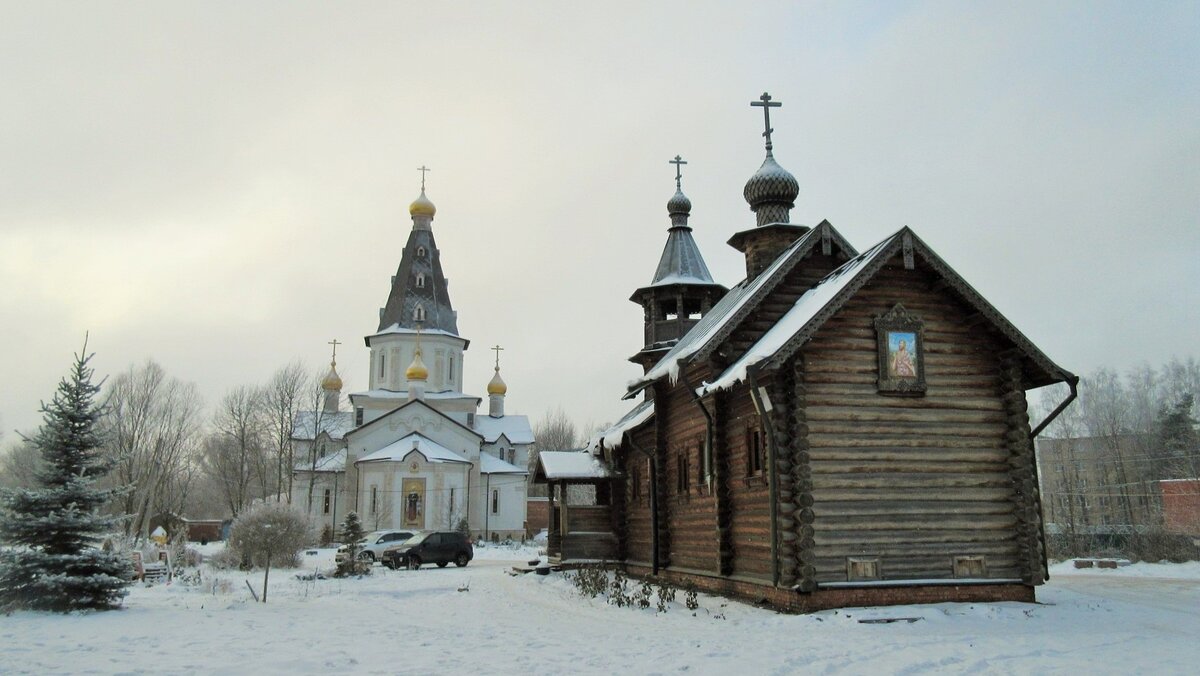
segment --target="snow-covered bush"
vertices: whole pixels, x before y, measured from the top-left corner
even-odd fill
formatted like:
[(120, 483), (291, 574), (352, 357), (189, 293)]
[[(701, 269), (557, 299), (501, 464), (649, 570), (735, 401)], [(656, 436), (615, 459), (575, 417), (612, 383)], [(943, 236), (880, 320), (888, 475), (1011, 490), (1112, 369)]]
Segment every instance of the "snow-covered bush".
[(114, 528), (116, 518), (100, 515), (98, 510), (118, 491), (97, 489), (94, 482), (110, 470), (100, 453), (100, 442), (95, 428), (101, 412), (95, 398), (100, 388), (90, 382), (93, 374), (86, 351), (77, 355), (69, 377), (62, 380), (51, 402), (42, 406), (44, 423), (30, 441), (39, 449), (43, 463), (37, 474), (38, 488), (10, 490), (0, 494), (0, 541), (14, 547), (0, 555), (0, 606), (65, 612), (80, 609), (113, 609), (119, 605), (133, 574), (131, 563), (117, 553), (98, 547), (104, 536)]
[(313, 541), (312, 529), (307, 516), (287, 504), (264, 501), (241, 515), (233, 523), (226, 549), (235, 552), (242, 561), (248, 562), (255, 567), (271, 566), (289, 568), (297, 567), (300, 563), (299, 551)]

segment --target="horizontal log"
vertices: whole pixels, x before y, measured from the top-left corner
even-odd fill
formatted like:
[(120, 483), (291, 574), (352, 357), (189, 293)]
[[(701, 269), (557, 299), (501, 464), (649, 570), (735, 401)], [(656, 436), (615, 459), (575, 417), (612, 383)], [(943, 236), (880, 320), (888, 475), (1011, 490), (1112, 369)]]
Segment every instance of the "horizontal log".
[(818, 502), (813, 509), (818, 519), (834, 518), (853, 515), (866, 516), (965, 514), (975, 515), (1002, 514), (1011, 514), (1013, 509), (1011, 502), (1005, 500), (993, 502), (964, 501), (960, 502), (950, 501), (894, 500), (884, 501), (873, 499), (860, 501)]
[(864, 447), (810, 448), (808, 452), (810, 463), (847, 461), (854, 462), (894, 461), (911, 462), (927, 461), (941, 465), (943, 463), (976, 463), (987, 464), (1006, 463), (1010, 454), (1004, 447), (960, 449), (927, 447), (880, 447)]
[(810, 453), (819, 452), (824, 449), (865, 448), (935, 448), (958, 449), (995, 449), (1006, 448), (1002, 439), (983, 437), (958, 437), (952, 436), (940, 437), (896, 434), (850, 435), (842, 433), (824, 434), (810, 429), (808, 440)]
[(1006, 416), (1002, 410), (965, 410), (946, 407), (937, 409), (914, 406), (909, 407), (843, 406), (822, 405), (810, 398), (806, 410), (806, 417), (810, 425), (821, 422), (886, 423), (910, 422), (925, 425), (935, 424), (940, 425), (951, 423), (980, 423), (1002, 427), (1006, 426)]
[(947, 557), (967, 555), (983, 555), (989, 557), (1003, 557), (1017, 559), (1020, 555), (1015, 538), (1003, 541), (981, 542), (951, 542), (897, 543), (884, 546), (865, 547), (852, 544), (837, 544), (813, 547), (817, 559), (839, 559), (844, 562), (845, 557), (852, 556), (941, 557)]
[(813, 481), (819, 481), (815, 475), (846, 474), (926, 474), (930, 475), (979, 473), (980, 474), (1007, 474), (1010, 468), (1008, 463), (1001, 459), (966, 461), (952, 461), (944, 458), (926, 459), (882, 459), (867, 456), (838, 461), (812, 460), (809, 464), (810, 472), (813, 476)]
[[(975, 487), (977, 488), (932, 490), (928, 489), (906, 490), (893, 488), (883, 489), (872, 489), (869, 494), (873, 500), (889, 501), (918, 500), (933, 502), (947, 501), (952, 502), (972, 501), (997, 502), (1006, 500), (1014, 494), (1011, 488)], [(856, 501), (863, 499), (864, 495), (863, 489), (838, 489), (816, 486), (811, 493), (818, 504), (825, 502)]]
[(834, 516), (823, 514), (813, 524), (815, 532), (813, 536), (818, 538), (824, 533), (858, 531), (891, 531), (944, 529), (955, 530), (997, 530), (1014, 528), (1018, 522), (1014, 514), (961, 514), (941, 513), (884, 517), (879, 515), (856, 515)]
[[(865, 531), (841, 532), (816, 532), (814, 539), (817, 547), (831, 546), (852, 547), (861, 549), (884, 548), (890, 545), (913, 543), (957, 542), (969, 544), (987, 542), (996, 543), (1016, 536), (1010, 531), (985, 531), (966, 529), (952, 530), (948, 529), (928, 530), (911, 529), (873, 532)], [(1006, 534), (1006, 537), (997, 537), (998, 534)]]
[(932, 491), (951, 491), (955, 489), (991, 488), (1011, 487), (1012, 479), (1007, 473), (954, 473), (936, 474), (914, 473), (893, 473), (885, 475), (850, 474), (824, 474), (814, 478), (814, 493), (821, 490), (856, 488), (861, 489), (926, 489)]
[(842, 407), (869, 408), (877, 410), (900, 409), (979, 411), (997, 412), (1003, 415), (1007, 414), (1004, 403), (994, 396), (981, 396), (983, 391), (967, 388), (956, 390), (957, 395), (940, 390), (936, 395), (929, 395), (921, 397), (898, 397), (882, 395), (874, 387), (851, 394), (833, 393), (811, 390), (806, 393), (806, 402), (810, 411), (812, 407)]
[(935, 425), (928, 422), (902, 421), (888, 422), (862, 422), (851, 425), (843, 421), (810, 420), (808, 426), (810, 435), (817, 434), (840, 434), (858, 437), (870, 435), (905, 435), (932, 438), (949, 436), (954, 437), (973, 437), (995, 439), (1001, 439), (1008, 430), (1007, 425), (1001, 422), (993, 423), (964, 423), (947, 421), (939, 422)]

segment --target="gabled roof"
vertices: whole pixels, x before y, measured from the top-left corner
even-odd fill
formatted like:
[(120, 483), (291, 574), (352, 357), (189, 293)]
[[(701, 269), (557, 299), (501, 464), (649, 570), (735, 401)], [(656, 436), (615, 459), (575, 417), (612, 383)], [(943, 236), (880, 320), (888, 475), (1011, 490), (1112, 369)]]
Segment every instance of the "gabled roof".
[(477, 437), (483, 438), (480, 433), (468, 427), (462, 423), (452, 418), (421, 400), (413, 400), (409, 401), (377, 418), (358, 427), (352, 430), (348, 435), (353, 435), (365, 430), (411, 406), (420, 406), (438, 415), (462, 429)]
[(483, 436), (484, 440), (489, 443), (494, 443), (503, 435), (511, 442), (515, 444), (529, 444), (534, 443), (534, 437), (527, 415), (507, 415), (496, 419), (486, 415), (476, 415), (474, 428), (476, 432)]
[(1040, 371), (1030, 384), (1035, 387), (1068, 380), (1074, 376), (1053, 362), (934, 252), (910, 228), (905, 227), (832, 272), (799, 298), (788, 312), (736, 361), (711, 383), (706, 383), (698, 390), (702, 393), (730, 387), (735, 383), (745, 379), (750, 368), (760, 364), (762, 368), (775, 368), (789, 358), (836, 312), (891, 259), (910, 246), (914, 256), (920, 256), (966, 303), (991, 322), (998, 331), (1012, 342)]
[(482, 474), (512, 474), (527, 475), (528, 471), (498, 458), (487, 453), (481, 453), (480, 458), (480, 470)]
[(681, 366), (686, 362), (704, 357), (721, 344), (769, 293), (781, 283), (789, 272), (818, 246), (824, 251), (831, 251), (834, 244), (847, 255), (854, 256), (857, 252), (827, 220), (805, 233), (779, 255), (765, 270), (752, 280), (744, 280), (734, 287), (686, 334), (675, 345), (662, 359), (641, 378), (630, 383), (625, 398), (630, 398), (658, 379), (669, 376), (673, 380), (677, 378)]
[(340, 440), (344, 438), (346, 434), (354, 428), (354, 412), (324, 412), (302, 411), (297, 414), (292, 431), (292, 439), (301, 440), (313, 440), (322, 432), (327, 433), (331, 439)]
[(556, 480), (571, 479), (606, 479), (613, 475), (609, 466), (601, 459), (584, 450), (578, 451), (544, 451), (538, 454), (538, 469), (536, 473), (538, 479)]
[(390, 461), (401, 461), (414, 452), (421, 454), (429, 463), (449, 463), (470, 464), (468, 459), (462, 455), (416, 432), (413, 432), (357, 460), (355, 464)]

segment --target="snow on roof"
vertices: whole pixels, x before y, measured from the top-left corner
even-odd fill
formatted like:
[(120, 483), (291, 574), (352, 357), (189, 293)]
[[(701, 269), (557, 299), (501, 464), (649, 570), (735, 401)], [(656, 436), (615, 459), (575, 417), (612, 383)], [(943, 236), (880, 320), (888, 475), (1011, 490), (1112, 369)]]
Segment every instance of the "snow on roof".
[[(395, 323), (388, 327), (380, 330), (368, 337), (372, 337), (393, 334), (407, 334), (414, 335), (418, 332), (414, 329), (407, 328)], [(423, 335), (435, 335), (448, 336), (462, 339), (462, 337), (455, 333), (441, 329), (436, 329), (430, 328), (419, 331)]]
[(387, 461), (401, 461), (415, 450), (432, 463), (470, 463), (464, 456), (418, 433), (414, 432), (356, 461), (356, 463)]
[(760, 274), (750, 281), (743, 280), (718, 301), (691, 330), (687, 332), (663, 358), (641, 378), (630, 383), (626, 397), (632, 396), (649, 384), (665, 376), (669, 376), (672, 382), (677, 380), (681, 363), (687, 358), (704, 348), (759, 289), (763, 287), (790, 258), (797, 251), (820, 237), (820, 228), (813, 228), (797, 239)]
[(715, 285), (715, 282), (710, 278), (684, 274), (670, 274), (654, 281), (649, 287), (655, 287), (666, 286), (676, 284), (698, 284)]
[[(352, 393), (348, 396), (354, 397), (365, 396), (373, 398), (386, 399), (390, 398), (403, 399), (409, 399), (408, 391), (397, 391), (382, 389), (373, 389), (371, 390)], [(480, 397), (475, 396), (456, 391), (445, 391), (441, 392), (425, 392), (423, 396), (427, 399), (473, 399), (477, 401), (481, 401)]]
[(529, 444), (534, 443), (534, 437), (527, 415), (508, 415), (497, 419), (486, 415), (476, 415), (474, 428), (487, 442), (492, 443), (499, 439), (502, 434), (511, 442), (515, 444)]
[(823, 278), (818, 284), (801, 295), (794, 305), (753, 345), (735, 362), (711, 383), (705, 383), (696, 390), (700, 394), (728, 388), (746, 379), (748, 368), (772, 356), (800, 331), (843, 289), (865, 268), (881, 254), (897, 235), (893, 235), (857, 257), (847, 262)]
[(653, 401), (648, 400), (640, 403), (627, 413), (616, 423), (600, 432), (588, 442), (588, 449), (596, 449), (602, 442), (605, 448), (614, 449), (619, 447), (622, 442), (625, 433), (640, 426), (651, 418), (654, 412)]
[(341, 448), (337, 452), (317, 459), (315, 466), (309, 461), (296, 463), (295, 470), (298, 471), (333, 472), (344, 472), (347, 452), (345, 448)]
[(355, 428), (353, 412), (324, 412), (302, 411), (297, 414), (293, 428), (292, 438), (300, 440), (313, 440), (322, 432), (328, 433), (331, 438), (337, 440), (343, 439), (346, 433)]
[(480, 470), (482, 474), (528, 474), (527, 470), (521, 468), (511, 464), (487, 453), (481, 453), (480, 458)]
[(596, 479), (607, 478), (611, 476), (610, 469), (600, 460), (584, 449), (580, 451), (544, 451), (539, 454), (539, 461), (547, 479), (553, 480), (562, 479)]

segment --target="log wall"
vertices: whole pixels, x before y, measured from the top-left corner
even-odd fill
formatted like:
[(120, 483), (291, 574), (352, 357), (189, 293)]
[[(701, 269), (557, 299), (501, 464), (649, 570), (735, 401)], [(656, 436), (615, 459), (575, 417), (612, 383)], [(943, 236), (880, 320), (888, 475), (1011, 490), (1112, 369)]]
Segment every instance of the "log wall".
[[(936, 275), (920, 270), (905, 270), (898, 256), (824, 325), (802, 351), (801, 380), (806, 451), (811, 474), (814, 519), (811, 558), (817, 582), (847, 581), (847, 557), (879, 557), (882, 580), (953, 578), (952, 560), (955, 555), (985, 555), (987, 578), (1025, 579), (1010, 458), (1014, 453), (1005, 439), (1011, 423), (1002, 398), (1003, 390), (999, 354), (1009, 346), (970, 319), (972, 312), (946, 290), (934, 291)], [(878, 357), (874, 317), (890, 310), (897, 302), (924, 321), (924, 352), (927, 393), (916, 397), (885, 396), (877, 393)]]
[[(666, 491), (659, 496), (665, 499), (670, 535), (670, 561), (672, 566), (717, 573), (719, 562), (715, 495), (705, 480), (703, 461), (704, 447), (707, 431), (707, 420), (695, 402), (685, 382), (695, 385), (710, 377), (707, 366), (690, 368), (678, 385), (667, 392), (663, 400), (661, 426), (666, 435), (664, 471)], [(687, 468), (687, 488), (680, 491), (680, 457)]]
[[(643, 454), (627, 445), (620, 449), (627, 479), (631, 476), (630, 470), (635, 467), (638, 486), (637, 497), (634, 497), (634, 490), (631, 481), (624, 481), (624, 508), (621, 512), (623, 527), (617, 530), (623, 540), (621, 547), (627, 560), (649, 563), (653, 561), (652, 544), (652, 521), (650, 491), (652, 490), (650, 460)], [(653, 451), (655, 444), (654, 426), (646, 426), (632, 434), (632, 442), (642, 449)]]

